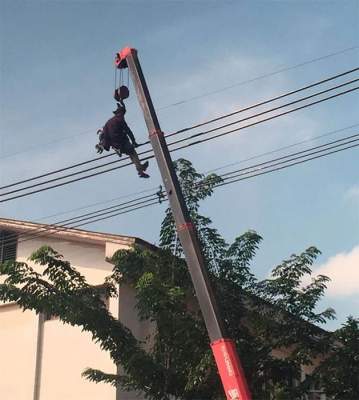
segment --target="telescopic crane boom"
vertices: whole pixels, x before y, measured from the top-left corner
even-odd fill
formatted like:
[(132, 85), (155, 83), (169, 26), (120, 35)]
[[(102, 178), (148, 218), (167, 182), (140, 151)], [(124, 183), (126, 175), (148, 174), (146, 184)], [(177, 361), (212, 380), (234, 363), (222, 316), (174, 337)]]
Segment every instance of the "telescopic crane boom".
[(234, 341), (226, 336), (223, 323), (209, 280), (200, 245), (195, 228), (191, 220), (173, 164), (164, 135), (161, 130), (146, 82), (139, 62), (136, 49), (127, 47), (117, 53), (115, 61), (116, 68), (122, 69), (128, 68), (142, 109), (156, 160), (161, 174), (177, 229), (178, 235), (182, 245), (186, 260), (211, 343), (211, 346), (225, 392), (227, 400), (251, 400), (251, 396), (237, 352)]

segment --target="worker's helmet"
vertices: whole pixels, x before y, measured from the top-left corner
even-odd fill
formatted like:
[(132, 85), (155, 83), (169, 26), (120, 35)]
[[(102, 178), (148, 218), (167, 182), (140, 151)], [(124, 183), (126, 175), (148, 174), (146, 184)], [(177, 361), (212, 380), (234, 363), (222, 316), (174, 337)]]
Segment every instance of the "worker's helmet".
[(127, 86), (121, 85), (123, 86), (121, 86), (115, 90), (114, 97), (116, 101), (124, 100), (125, 99), (129, 97), (129, 90)]

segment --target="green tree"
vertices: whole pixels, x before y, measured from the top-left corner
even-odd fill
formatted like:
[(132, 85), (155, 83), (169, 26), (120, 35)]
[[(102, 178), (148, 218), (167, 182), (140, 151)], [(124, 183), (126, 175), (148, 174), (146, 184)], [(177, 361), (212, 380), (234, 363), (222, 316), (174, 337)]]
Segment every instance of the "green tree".
[(317, 380), (317, 384), (321, 386), (329, 397), (334, 400), (353, 400), (359, 398), (359, 320), (352, 317), (348, 317), (346, 322), (341, 328), (336, 331), (332, 337), (332, 344), (330, 354), (318, 368), (314, 376), (314, 380)]
[[(160, 234), (160, 250), (152, 251), (136, 248), (130, 251), (118, 251), (113, 258), (114, 269), (102, 288), (91, 287), (81, 275), (53, 249), (45, 246), (33, 254), (31, 260), (44, 267), (42, 274), (36, 272), (26, 264), (15, 262), (2, 264), (0, 272), (7, 279), (0, 286), (0, 301), (17, 301), (22, 308), (58, 316), (63, 322), (80, 327), (89, 332), (102, 349), (109, 352), (114, 362), (123, 366), (124, 374), (120, 376), (93, 369), (86, 370), (83, 375), (96, 382), (104, 381), (131, 390), (142, 390), (150, 400), (165, 400), (173, 396), (179, 399), (223, 399), (223, 393), (209, 346), (209, 341), (196, 300), (181, 247), (178, 242), (171, 212), (167, 208)], [(254, 398), (262, 400), (275, 398), (300, 399), (307, 389), (306, 382), (293, 388), (293, 381), (299, 381), (300, 365), (311, 364), (312, 358), (327, 351), (330, 342), (327, 333), (314, 325), (335, 317), (332, 309), (316, 312), (317, 301), (323, 296), (328, 278), (323, 276), (313, 279), (309, 285), (302, 287), (303, 278), (311, 275), (311, 266), (320, 252), (313, 246), (298, 255), (293, 255), (274, 269), (269, 279), (260, 282), (251, 271), (251, 264), (262, 239), (255, 231), (249, 231), (237, 237), (232, 244), (227, 244), (212, 224), (211, 219), (200, 214), (200, 202), (211, 196), (221, 178), (213, 174), (208, 176), (197, 173), (190, 162), (180, 158), (176, 164), (179, 179), (202, 245), (210, 277), (220, 304), (230, 337), (234, 337)], [(120, 284), (130, 285), (136, 290), (137, 306), (140, 318), (153, 321), (156, 327), (150, 351), (145, 352), (142, 346), (128, 330), (108, 312), (101, 299), (103, 295), (116, 296)], [(273, 351), (284, 348), (292, 349), (286, 358), (274, 358)]]

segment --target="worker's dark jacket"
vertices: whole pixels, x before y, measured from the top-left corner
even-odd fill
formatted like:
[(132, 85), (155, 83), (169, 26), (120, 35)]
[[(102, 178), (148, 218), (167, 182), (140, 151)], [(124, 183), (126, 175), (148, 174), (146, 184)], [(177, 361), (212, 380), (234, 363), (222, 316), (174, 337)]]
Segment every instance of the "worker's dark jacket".
[[(134, 149), (135, 138), (132, 132), (125, 121), (122, 115), (116, 115), (107, 121), (103, 128), (101, 136), (101, 142), (105, 150), (109, 150), (110, 146), (120, 150), (123, 153), (130, 154)], [(129, 137), (131, 141), (130, 144)]]

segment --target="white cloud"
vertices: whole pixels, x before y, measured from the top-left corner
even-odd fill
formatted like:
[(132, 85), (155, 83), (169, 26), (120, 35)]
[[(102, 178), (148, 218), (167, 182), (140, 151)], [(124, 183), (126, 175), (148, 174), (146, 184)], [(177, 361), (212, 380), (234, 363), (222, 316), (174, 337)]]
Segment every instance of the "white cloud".
[(346, 191), (345, 196), (346, 199), (352, 201), (359, 201), (359, 184), (358, 184), (351, 187)]
[(359, 244), (350, 251), (346, 253), (340, 253), (332, 257), (324, 264), (315, 270), (315, 275), (320, 274), (328, 276), (331, 280), (328, 285), (328, 290), (327, 294), (331, 296), (347, 296), (359, 294)]

